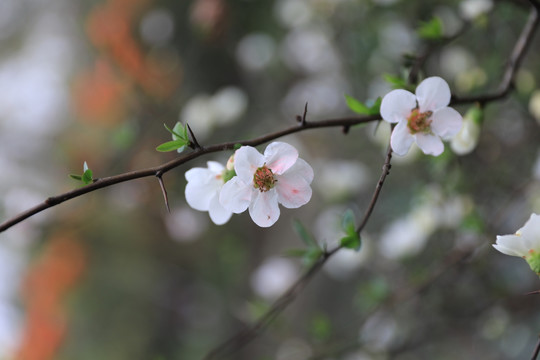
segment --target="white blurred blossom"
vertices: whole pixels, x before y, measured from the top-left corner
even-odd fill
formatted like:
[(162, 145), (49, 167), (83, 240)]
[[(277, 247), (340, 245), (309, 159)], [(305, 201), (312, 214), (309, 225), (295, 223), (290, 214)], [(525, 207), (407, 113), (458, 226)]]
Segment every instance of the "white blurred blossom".
[(472, 20), (481, 15), (491, 10), (493, 6), (493, 0), (463, 0), (459, 6), (460, 13), (463, 18), (467, 20)]
[(203, 232), (207, 226), (208, 222), (207, 219), (203, 218), (200, 214), (187, 207), (180, 207), (171, 209), (171, 213), (165, 217), (165, 222), (166, 228), (171, 238), (180, 242), (191, 242), (196, 240)]
[(216, 126), (225, 126), (239, 119), (246, 111), (248, 104), (248, 98), (244, 91), (239, 88), (232, 86), (228, 86), (218, 90), (215, 94), (211, 96), (207, 94), (198, 94), (188, 100), (181, 110), (179, 117), (180, 122), (184, 124), (189, 124), (195, 135), (199, 139), (204, 139), (211, 133)]
[(281, 24), (289, 28), (293, 28), (307, 24), (313, 16), (313, 10), (310, 1), (302, 0), (280, 0), (275, 3), (274, 12), (277, 19)]
[(298, 274), (298, 269), (292, 261), (288, 259), (280, 257), (270, 257), (263, 262), (263, 264), (258, 267), (252, 275), (250, 281), (251, 287), (257, 295), (269, 301), (276, 299), (278, 297), (284, 292), (296, 281)]
[(262, 33), (251, 33), (242, 38), (238, 44), (236, 50), (236, 57), (241, 66), (250, 71), (262, 71), (270, 65), (275, 55), (275, 51), (276, 45), (274, 40), (269, 35)]
[(365, 188), (369, 183), (370, 177), (370, 173), (367, 167), (361, 163), (356, 161), (342, 160), (328, 160), (319, 163), (317, 169), (318, 179), (316, 183), (318, 189), (321, 195), (329, 200), (342, 198), (359, 192)]
[(465, 155), (471, 153), (477, 146), (480, 135), (480, 125), (477, 119), (473, 116), (469, 114), (471, 110), (470, 110), (463, 119), (463, 125), (461, 129), (457, 135), (452, 138), (450, 144), (452, 149), (456, 154), (461, 155)]
[(380, 351), (387, 349), (392, 345), (397, 338), (398, 334), (398, 324), (391, 314), (381, 311), (380, 311), (369, 317), (360, 330), (359, 339), (368, 349)]
[(142, 19), (139, 28), (142, 40), (151, 45), (156, 46), (163, 45), (169, 42), (172, 38), (174, 34), (174, 20), (173, 15), (169, 10), (162, 8), (154, 8), (145, 14)]

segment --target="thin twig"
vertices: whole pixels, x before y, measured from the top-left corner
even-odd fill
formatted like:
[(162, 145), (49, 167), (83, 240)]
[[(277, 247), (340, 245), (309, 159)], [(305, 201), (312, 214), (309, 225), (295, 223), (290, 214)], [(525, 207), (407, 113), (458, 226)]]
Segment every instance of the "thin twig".
[(496, 92), (492, 94), (486, 94), (468, 97), (464, 97), (452, 96), (451, 104), (460, 104), (477, 102), (481, 104), (502, 99), (507, 96), (512, 89), (515, 76), (527, 51), (531, 44), (540, 21), (539, 16), (539, 7), (537, 2), (533, 0), (529, 0), (531, 5), (531, 11), (528, 20), (523, 29), (517, 41), (509, 58), (501, 81)]
[(531, 360), (536, 360), (540, 351), (540, 335), (539, 338), (535, 347), (535, 349), (533, 355), (532, 354)]
[[(316, 262), (273, 304), (269, 310), (252, 325), (244, 329), (213, 349), (207, 354), (204, 360), (208, 360), (223, 359), (233, 355), (248, 343), (257, 337), (272, 321), (276, 317), (295, 299), (315, 274), (319, 271), (329, 258), (342, 249), (342, 246), (337, 246), (333, 250), (325, 252), (321, 258)], [(361, 224), (357, 229), (358, 234), (364, 228), (372, 212), (382, 188), (391, 166), (392, 150), (389, 146), (382, 170), (381, 176), (376, 186), (370, 202), (361, 222)]]
[(187, 128), (190, 134), (191, 140), (190, 145), (192, 145), (192, 148), (196, 150), (196, 149), (200, 149), (202, 148), (200, 144), (198, 142), (191, 128), (187, 122), (186, 124)]

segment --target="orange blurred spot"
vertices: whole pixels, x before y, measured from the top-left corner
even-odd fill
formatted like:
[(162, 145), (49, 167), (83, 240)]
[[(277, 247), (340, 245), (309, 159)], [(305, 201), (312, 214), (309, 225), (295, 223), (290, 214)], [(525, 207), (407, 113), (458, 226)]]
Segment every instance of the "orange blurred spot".
[(125, 106), (129, 85), (118, 76), (115, 73), (109, 63), (104, 60), (100, 59), (96, 63), (94, 68), (80, 75), (75, 81), (73, 92), (75, 110), (82, 120), (87, 122), (107, 124), (115, 124), (122, 121), (125, 111)]
[(73, 234), (61, 233), (52, 237), (43, 253), (28, 273), (23, 284), (22, 295), (27, 311), (25, 327), (20, 347), (15, 359), (20, 360), (46, 360), (53, 359), (59, 348), (67, 331), (67, 322), (62, 305), (62, 301), (81, 276), (86, 264), (85, 251), (81, 244), (76, 241)]

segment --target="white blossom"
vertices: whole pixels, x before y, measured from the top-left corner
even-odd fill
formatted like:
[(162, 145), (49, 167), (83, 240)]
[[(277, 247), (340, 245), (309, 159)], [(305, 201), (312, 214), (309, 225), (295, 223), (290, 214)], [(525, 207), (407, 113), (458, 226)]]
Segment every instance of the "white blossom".
[(453, 137), (460, 131), (462, 124), (462, 116), (455, 110), (447, 106), (450, 101), (451, 95), (449, 87), (445, 80), (439, 77), (430, 77), (421, 82), (416, 89), (415, 94), (402, 89), (394, 90), (385, 95), (382, 101), (380, 110), (382, 118), (389, 123), (398, 123), (391, 134), (391, 144), (393, 151), (399, 155), (405, 155), (408, 151), (414, 141), (424, 153), (437, 156), (443, 152), (444, 148), (441, 138), (447, 140)]

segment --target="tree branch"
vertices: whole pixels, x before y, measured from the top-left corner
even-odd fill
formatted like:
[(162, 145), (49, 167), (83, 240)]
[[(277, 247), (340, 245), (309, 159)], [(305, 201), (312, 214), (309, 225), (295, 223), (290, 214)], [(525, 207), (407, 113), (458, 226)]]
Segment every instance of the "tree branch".
[(540, 21), (539, 12), (540, 11), (538, 2), (533, 0), (529, 0), (531, 7), (531, 11), (528, 20), (523, 29), (517, 41), (509, 58), (501, 81), (496, 92), (489, 94), (485, 94), (476, 96), (464, 97), (452, 96), (451, 104), (461, 104), (478, 102), (481, 106), (488, 102), (499, 100), (507, 96), (512, 89), (516, 72), (517, 72), (526, 53), (531, 44)]
[[(308, 122), (304, 121), (298, 125), (292, 126), (282, 130), (264, 135), (250, 140), (227, 142), (204, 147), (199, 145), (196, 149), (189, 153), (161, 165), (154, 167), (125, 173), (114, 176), (96, 179), (92, 184), (55, 196), (48, 198), (43, 202), (26, 211), (23, 212), (0, 224), (0, 232), (4, 231), (24, 220), (47, 209), (66, 201), (100, 189), (124, 182), (150, 176), (160, 176), (169, 171), (181, 165), (201, 156), (211, 153), (234, 149), (235, 145), (239, 144), (243, 145), (256, 146), (287, 135), (310, 129), (349, 126), (376, 121), (381, 117), (377, 115), (372, 115), (368, 116), (363, 116), (324, 120), (313, 122)], [(192, 134), (192, 140), (196, 139)]]

